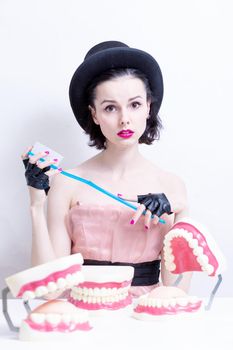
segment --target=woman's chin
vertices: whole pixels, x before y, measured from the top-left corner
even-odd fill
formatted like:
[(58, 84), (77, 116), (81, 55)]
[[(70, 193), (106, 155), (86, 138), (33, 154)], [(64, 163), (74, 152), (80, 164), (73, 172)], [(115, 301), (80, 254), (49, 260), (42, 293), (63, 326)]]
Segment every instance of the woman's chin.
[(118, 147), (122, 149), (129, 148), (127, 147), (137, 146), (139, 142), (138, 143), (138, 138), (132, 137), (128, 138), (120, 138), (116, 140), (107, 142), (106, 148), (108, 149), (114, 147), (114, 148)]

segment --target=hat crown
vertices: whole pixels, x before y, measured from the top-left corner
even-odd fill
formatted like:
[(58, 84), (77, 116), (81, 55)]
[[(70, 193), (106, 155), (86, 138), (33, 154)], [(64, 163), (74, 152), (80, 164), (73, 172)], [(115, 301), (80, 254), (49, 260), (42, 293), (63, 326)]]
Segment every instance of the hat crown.
[(85, 60), (95, 54), (108, 49), (118, 48), (122, 47), (129, 48), (129, 46), (121, 42), (117, 41), (106, 41), (98, 44), (91, 48), (87, 53), (84, 59)]

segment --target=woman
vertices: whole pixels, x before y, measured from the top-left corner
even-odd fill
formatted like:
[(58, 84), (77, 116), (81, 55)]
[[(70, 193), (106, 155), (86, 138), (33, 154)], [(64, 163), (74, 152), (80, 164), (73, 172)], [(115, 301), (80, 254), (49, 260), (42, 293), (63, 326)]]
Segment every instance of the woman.
[[(163, 84), (161, 71), (155, 59), (147, 53), (140, 50), (130, 48), (121, 42), (109, 41), (94, 46), (87, 54), (83, 62), (75, 72), (70, 85), (70, 100), (73, 111), (78, 122), (90, 137), (90, 145), (102, 151), (76, 168), (68, 171), (73, 174), (91, 180), (115, 195), (120, 195), (128, 199), (138, 201), (138, 209), (135, 213), (130, 209), (98, 192), (94, 189), (60, 174), (54, 176), (49, 192), (48, 178), (60, 171), (48, 169), (52, 161), (37, 164), (38, 159), (46, 156), (46, 152), (35, 155), (28, 160), (27, 152), (22, 155), (26, 166), (26, 176), (29, 187), (33, 234), (32, 245), (32, 263), (36, 265), (58, 257), (81, 251), (86, 264), (132, 264), (135, 268), (135, 277), (133, 281), (132, 294), (137, 295), (147, 292), (158, 284), (161, 253), (164, 236), (176, 220), (187, 214), (187, 203), (185, 187), (182, 181), (174, 175), (161, 169), (143, 157), (139, 151), (139, 143), (151, 144), (159, 136), (161, 124), (158, 114), (163, 95)], [(162, 282), (166, 285), (172, 284), (175, 278), (166, 271), (162, 258), (161, 263)], [(187, 290), (191, 274), (187, 274), (180, 286)], [(48, 212), (46, 221), (44, 207), (47, 198), (45, 192), (48, 192)], [(37, 184), (33, 175), (35, 171), (39, 174)], [(159, 216), (165, 220), (165, 224), (159, 223)]]

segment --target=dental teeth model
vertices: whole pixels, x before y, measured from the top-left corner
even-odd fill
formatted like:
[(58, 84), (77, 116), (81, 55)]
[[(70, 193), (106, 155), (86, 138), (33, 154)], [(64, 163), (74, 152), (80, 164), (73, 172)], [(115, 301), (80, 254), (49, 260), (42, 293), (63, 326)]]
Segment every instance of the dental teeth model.
[(88, 312), (84, 310), (80, 310), (70, 303), (66, 301), (58, 300), (52, 300), (41, 305), (31, 312), (26, 319), (22, 321), (19, 333), (19, 339), (24, 341), (53, 340), (59, 341), (60, 340), (77, 339), (78, 341), (81, 331), (87, 331), (91, 329), (88, 319)]
[(163, 249), (166, 269), (175, 274), (180, 274), (186, 271), (204, 271), (210, 276), (214, 276), (222, 273), (226, 267), (225, 259), (213, 238), (208, 232), (206, 228), (204, 228), (199, 224), (188, 218), (185, 218), (180, 221), (178, 221), (166, 235), (164, 241), (164, 247)]
[(198, 311), (201, 307), (202, 303), (203, 302), (196, 297), (187, 295), (184, 291), (176, 287), (168, 287), (163, 286), (154, 288), (149, 294), (139, 297), (139, 298), (133, 312), (133, 317), (142, 320), (154, 320), (159, 319), (163, 316), (168, 316), (188, 313), (192, 313)]
[(134, 273), (134, 268), (130, 266), (83, 266), (83, 270), (85, 282), (81, 283), (77, 287), (73, 287), (70, 294), (69, 301), (79, 308), (88, 310), (88, 311), (111, 310), (117, 310), (128, 306), (132, 301), (129, 295), (129, 290)]
[(14, 297), (21, 298), (25, 300), (33, 299), (37, 297), (42, 297), (50, 293), (62, 291), (70, 288), (84, 281), (81, 269), (82, 269), (83, 259), (81, 254), (77, 253), (72, 255), (60, 258), (41, 265), (39, 265), (10, 276), (5, 279), (6, 283)]

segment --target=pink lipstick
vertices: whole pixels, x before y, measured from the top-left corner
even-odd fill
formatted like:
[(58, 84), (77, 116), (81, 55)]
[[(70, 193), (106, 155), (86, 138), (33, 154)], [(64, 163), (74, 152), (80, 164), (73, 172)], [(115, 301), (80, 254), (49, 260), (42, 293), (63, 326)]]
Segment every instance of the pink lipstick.
[(122, 138), (130, 138), (134, 133), (132, 130), (128, 129), (126, 130), (122, 130), (116, 134), (118, 135), (118, 136)]

